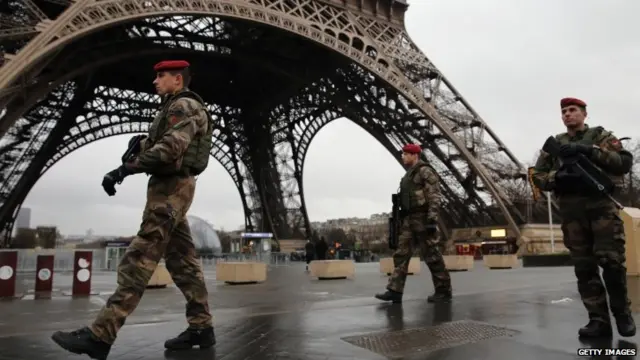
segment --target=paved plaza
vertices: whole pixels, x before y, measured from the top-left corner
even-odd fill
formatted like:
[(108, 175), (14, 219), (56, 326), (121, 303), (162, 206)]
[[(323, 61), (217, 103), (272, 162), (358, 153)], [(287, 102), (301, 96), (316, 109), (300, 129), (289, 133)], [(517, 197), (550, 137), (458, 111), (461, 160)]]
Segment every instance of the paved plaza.
[[(267, 283), (251, 285), (228, 285), (216, 282), (214, 272), (207, 271), (211, 307), (214, 315), (218, 345), (214, 349), (183, 352), (165, 352), (163, 346), (165, 340), (176, 335), (186, 327), (183, 297), (177, 288), (149, 289), (136, 311), (127, 321), (112, 349), (109, 359), (131, 360), (162, 359), (311, 359), (488, 359), (551, 360), (578, 359), (577, 348), (635, 348), (640, 336), (622, 340), (617, 337), (611, 341), (584, 343), (577, 339), (577, 329), (586, 323), (586, 314), (578, 296), (572, 268), (521, 268), (509, 270), (489, 270), (478, 261), (471, 272), (452, 273), (455, 301), (446, 305), (427, 304), (426, 298), (433, 290), (428, 269), (422, 264), (422, 273), (409, 277), (403, 304), (383, 304), (373, 298), (373, 294), (384, 290), (387, 277), (381, 274), (377, 263), (356, 264), (355, 279), (321, 281), (309, 278), (300, 263), (270, 268)], [(55, 274), (53, 299), (35, 301), (31, 295), (18, 300), (0, 302), (0, 360), (41, 359), (88, 359), (88, 357), (70, 354), (59, 348), (49, 339), (54, 330), (71, 330), (89, 323), (115, 287), (115, 273), (95, 273), (93, 287), (100, 295), (76, 300), (62, 294), (71, 288), (71, 275)], [(630, 292), (637, 322), (640, 300), (640, 281), (630, 278)], [(23, 276), (18, 289), (28, 294), (33, 285), (30, 279)], [(596, 357), (611, 360), (629, 357)]]

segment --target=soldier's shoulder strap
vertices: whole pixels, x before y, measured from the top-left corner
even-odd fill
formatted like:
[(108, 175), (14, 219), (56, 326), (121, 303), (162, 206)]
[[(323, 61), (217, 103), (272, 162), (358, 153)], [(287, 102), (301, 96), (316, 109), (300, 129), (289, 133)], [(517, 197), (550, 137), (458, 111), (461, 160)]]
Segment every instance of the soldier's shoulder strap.
[(192, 91), (189, 90), (178, 93), (172, 100), (174, 102), (181, 98), (190, 98), (197, 101), (198, 102), (204, 107), (206, 106), (204, 100), (196, 93)]
[(431, 170), (436, 171), (434, 167), (429, 163), (425, 163), (424, 166), (429, 167)]
[(613, 135), (613, 132), (606, 130), (602, 126), (599, 126), (595, 127), (590, 129), (592, 129), (591, 134), (591, 138), (595, 143), (599, 143), (603, 141)]
[(420, 169), (425, 166), (427, 166), (427, 164), (422, 162), (417, 164), (416, 165), (416, 166), (410, 169), (408, 174), (411, 178), (412, 177), (419, 173)]
[(202, 107), (208, 119), (208, 121), (211, 125), (213, 123), (213, 119), (210, 114), (203, 99), (196, 93), (190, 90), (189, 90), (178, 93), (172, 100), (172, 102), (174, 102), (181, 98), (189, 98), (194, 100), (201, 104)]
[(414, 175), (416, 175), (420, 174), (421, 169), (425, 167), (429, 168), (429, 169), (435, 173), (436, 172), (434, 167), (432, 165), (423, 162), (423, 163), (418, 164), (414, 170)]
[(176, 96), (171, 99), (172, 104), (173, 103), (182, 98), (188, 98), (197, 101), (203, 108), (205, 112), (209, 118), (209, 122), (211, 119), (209, 112), (206, 107), (206, 105), (203, 99), (196, 93), (192, 91), (188, 90), (187, 90), (177, 94)]
[(569, 133), (566, 132), (562, 133), (555, 135), (555, 139), (558, 141), (561, 141), (561, 139), (568, 136), (568, 134)]
[(424, 167), (426, 167), (435, 172), (435, 169), (431, 164), (427, 163), (421, 163), (418, 168), (418, 170)]

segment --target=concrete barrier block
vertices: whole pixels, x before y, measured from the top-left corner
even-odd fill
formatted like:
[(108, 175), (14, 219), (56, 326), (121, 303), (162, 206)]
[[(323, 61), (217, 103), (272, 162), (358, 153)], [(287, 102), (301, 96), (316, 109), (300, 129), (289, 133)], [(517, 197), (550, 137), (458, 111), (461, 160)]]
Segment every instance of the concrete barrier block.
[(327, 279), (343, 279), (355, 276), (355, 264), (353, 260), (315, 260), (310, 262), (310, 270), (311, 276), (322, 280)]
[(624, 228), (626, 244), (625, 247), (627, 271), (627, 276), (640, 276), (640, 209), (636, 208), (625, 207), (620, 213), (622, 219), (624, 224)]
[(147, 288), (163, 288), (169, 285), (173, 284), (173, 280), (164, 262), (159, 263), (151, 277), (147, 286)]
[(267, 275), (267, 266), (265, 263), (257, 262), (218, 262), (216, 265), (216, 279), (219, 281), (223, 281), (229, 284), (245, 284), (258, 283), (266, 281)]

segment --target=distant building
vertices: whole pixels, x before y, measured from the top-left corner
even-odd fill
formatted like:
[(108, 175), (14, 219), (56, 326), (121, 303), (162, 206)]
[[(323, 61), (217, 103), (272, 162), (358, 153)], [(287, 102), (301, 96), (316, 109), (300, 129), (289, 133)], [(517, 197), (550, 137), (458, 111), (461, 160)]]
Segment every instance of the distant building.
[(59, 235), (57, 228), (54, 226), (39, 226), (35, 229), (26, 228), (22, 227), (17, 229), (15, 238), (12, 244), (12, 248), (25, 248), (29, 249), (34, 248), (38, 248), (51, 249), (56, 247)]
[(30, 228), (31, 213), (31, 209), (29, 208), (22, 207), (19, 211), (16, 220), (15, 224), (15, 228), (19, 229), (20, 228)]

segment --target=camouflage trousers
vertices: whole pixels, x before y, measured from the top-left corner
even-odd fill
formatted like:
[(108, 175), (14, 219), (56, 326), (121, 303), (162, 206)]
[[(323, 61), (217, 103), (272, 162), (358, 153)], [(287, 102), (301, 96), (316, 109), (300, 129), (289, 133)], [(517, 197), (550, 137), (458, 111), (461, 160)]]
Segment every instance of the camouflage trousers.
[(110, 344), (114, 342), (118, 332), (125, 322), (128, 315), (132, 313), (140, 302), (147, 285), (159, 262), (164, 255), (166, 267), (176, 285), (186, 298), (186, 317), (191, 328), (205, 328), (213, 325), (208, 303), (208, 293), (205, 285), (204, 278), (192, 239), (186, 214), (191, 205), (195, 190), (195, 179), (191, 177), (158, 177), (152, 176), (149, 181), (146, 206), (143, 215), (142, 223), (136, 237), (132, 241), (126, 251), (118, 267), (117, 274), (118, 287), (102, 309), (90, 328), (99, 339)]
[[(569, 249), (574, 263), (574, 267), (579, 292), (590, 319), (606, 322), (610, 322), (609, 310), (607, 302), (607, 292), (609, 293), (610, 307), (614, 315), (630, 312), (630, 302), (627, 295), (625, 247), (625, 239), (623, 223), (616, 208), (612, 205), (608, 204), (598, 208), (571, 206), (569, 211), (560, 204), (563, 218), (562, 228), (565, 246)], [(604, 284), (600, 276), (599, 265), (603, 270), (602, 276)]]
[(393, 255), (395, 269), (389, 279), (387, 289), (402, 293), (404, 289), (410, 260), (413, 256), (414, 248), (418, 247), (422, 258), (425, 262), (430, 270), (435, 291), (439, 293), (452, 293), (450, 275), (445, 266), (442, 253), (443, 248), (439, 242), (437, 236), (428, 237), (425, 226), (425, 214), (410, 214), (403, 221), (400, 230), (397, 249)]

